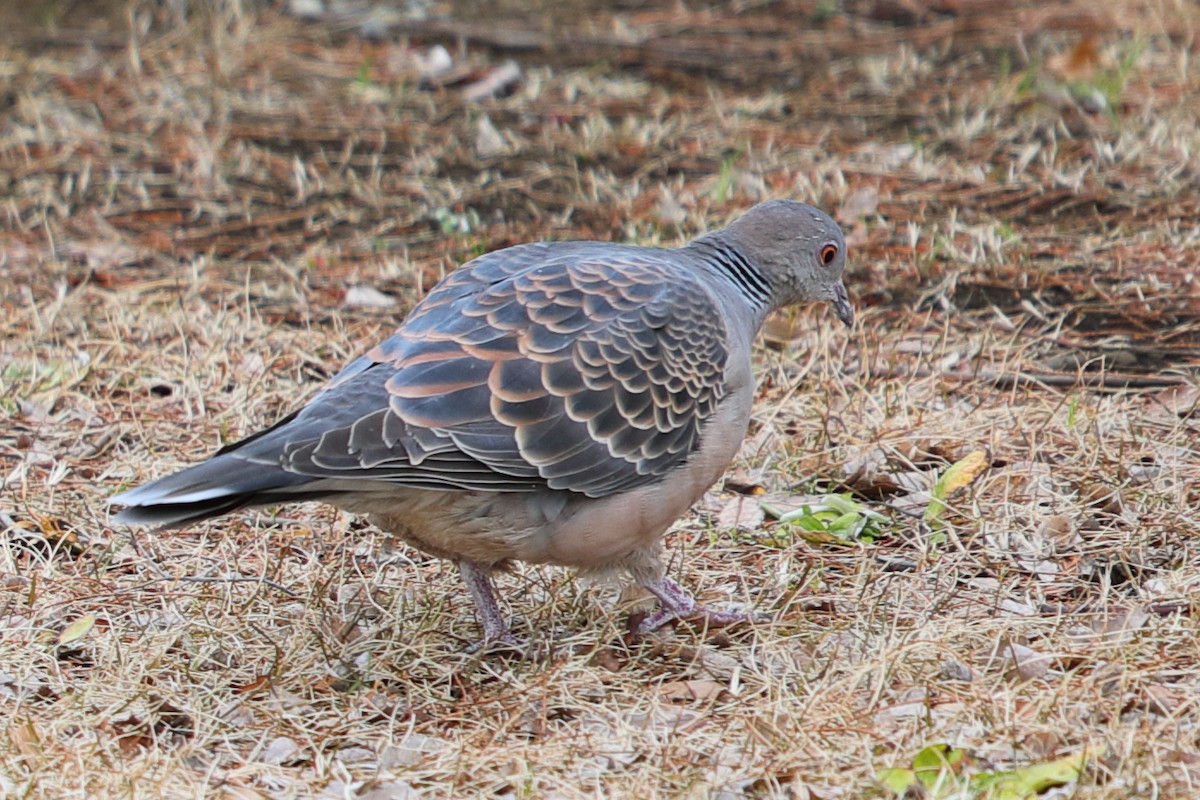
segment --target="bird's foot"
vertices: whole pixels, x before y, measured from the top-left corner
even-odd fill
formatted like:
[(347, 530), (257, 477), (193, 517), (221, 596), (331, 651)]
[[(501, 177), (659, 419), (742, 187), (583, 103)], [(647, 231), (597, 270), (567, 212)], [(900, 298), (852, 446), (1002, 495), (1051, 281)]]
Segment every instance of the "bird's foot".
[(682, 620), (700, 622), (706, 627), (719, 628), (743, 622), (752, 622), (765, 620), (765, 615), (744, 611), (733, 611), (713, 609), (699, 603), (684, 589), (668, 578), (664, 578), (644, 584), (645, 588), (657, 597), (662, 605), (661, 609), (644, 618), (634, 627), (633, 632), (638, 635), (647, 634), (674, 620)]
[(463, 649), (463, 655), (478, 655), (482, 657), (495, 657), (506, 659), (526, 660), (532, 662), (545, 662), (550, 660), (554, 654), (553, 648), (547, 642), (535, 641), (518, 637), (507, 631), (503, 634), (490, 637), (486, 636)]
[(516, 637), (511, 631), (496, 600), (489, 569), (470, 561), (462, 560), (457, 562), (463, 579), (474, 602), (484, 634), (482, 639), (467, 647), (464, 652), (468, 654), (482, 653), (502, 655), (515, 655), (539, 661), (549, 655), (548, 650), (540, 645), (532, 645), (527, 641)]
[(705, 628), (720, 628), (744, 622), (761, 622), (768, 619), (767, 615), (744, 611), (733, 611), (713, 609), (697, 603), (689, 613), (680, 613), (672, 610), (662, 609), (645, 617), (633, 628), (633, 632), (638, 635), (648, 634), (675, 620), (701, 623)]

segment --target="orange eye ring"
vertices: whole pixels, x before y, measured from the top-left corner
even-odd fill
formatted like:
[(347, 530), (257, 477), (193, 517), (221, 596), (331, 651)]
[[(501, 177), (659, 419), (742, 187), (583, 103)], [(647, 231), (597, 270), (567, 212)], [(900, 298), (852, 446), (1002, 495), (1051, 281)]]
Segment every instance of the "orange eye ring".
[(822, 264), (828, 266), (834, 261), (838, 252), (838, 248), (836, 244), (831, 243), (827, 243), (821, 249), (819, 257)]

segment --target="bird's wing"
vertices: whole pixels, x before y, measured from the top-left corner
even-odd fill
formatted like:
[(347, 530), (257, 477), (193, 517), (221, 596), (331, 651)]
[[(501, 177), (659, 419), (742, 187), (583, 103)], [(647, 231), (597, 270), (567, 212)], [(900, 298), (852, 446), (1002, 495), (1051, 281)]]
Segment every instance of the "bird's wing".
[(727, 341), (721, 310), (693, 271), (677, 262), (678, 253), (608, 245), (559, 243), (518, 246), (487, 255), (455, 271), (421, 302), (394, 335), (346, 367), (307, 407), (267, 432), (226, 449), (228, 454), (315, 478), (366, 479), (427, 488), (520, 491), (550, 487), (600, 497), (651, 482), (685, 460), (698, 443), (701, 426), (724, 396)]

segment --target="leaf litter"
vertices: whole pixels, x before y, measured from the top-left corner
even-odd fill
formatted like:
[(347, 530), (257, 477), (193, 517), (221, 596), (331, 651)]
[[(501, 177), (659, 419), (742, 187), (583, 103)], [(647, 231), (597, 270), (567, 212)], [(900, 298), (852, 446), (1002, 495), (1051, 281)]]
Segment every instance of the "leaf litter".
[[(0, 327), (0, 791), (35, 796), (793, 796), (876, 797), (882, 769), (913, 770), (921, 752), (965, 753), (936, 779), (977, 796), (1024, 796), (1059, 785), (1079, 797), (1193, 797), (1200, 770), (1196, 619), (1200, 609), (1196, 371), (1200, 361), (1196, 164), (1200, 143), (1195, 7), (1186, 3), (786, 3), (490, 9), (455, 2), (421, 14), (328, 20), (230, 4), (205, 13), (148, 3), (34, 31), (35, 48), (6, 45), (0, 166), (5, 178)], [(770, 620), (719, 632), (681, 625), (635, 642), (611, 596), (552, 570), (526, 568), (502, 580), (519, 628), (548, 642), (552, 656), (535, 664), (462, 655), (478, 628), (453, 570), (330, 508), (309, 505), (249, 511), (185, 531), (131, 535), (108, 524), (105, 497), (192, 460), (289, 412), (456, 264), (486, 250), (533, 239), (593, 238), (670, 246), (771, 195), (801, 197), (833, 211), (853, 240), (850, 281), (863, 324), (847, 336), (821, 308), (770, 319), (754, 425), (733, 472), (668, 536), (672, 571), (712, 602), (755, 608)], [(839, 518), (871, 536), (828, 536)]]

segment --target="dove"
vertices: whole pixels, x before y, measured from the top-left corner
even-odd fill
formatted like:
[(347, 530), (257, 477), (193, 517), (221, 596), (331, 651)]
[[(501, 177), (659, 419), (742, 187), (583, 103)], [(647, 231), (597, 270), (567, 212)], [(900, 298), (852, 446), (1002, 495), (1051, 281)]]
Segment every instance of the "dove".
[(116, 523), (174, 529), (244, 508), (318, 499), (358, 515), (421, 551), (456, 563), (473, 602), (486, 644), (517, 643), (496, 599), (493, 575), (519, 562), (563, 566), (584, 574), (622, 574), (657, 597), (660, 607), (635, 626), (642, 634), (681, 618), (721, 626), (749, 618), (747, 612), (707, 608), (664, 572), (662, 537), (675, 521), (718, 480), (737, 453), (748, 429), (755, 390), (751, 344), (769, 312), (797, 304), (828, 300), (843, 323), (851, 326), (854, 314), (843, 279), (847, 250), (842, 232), (828, 214), (798, 201), (772, 200), (757, 204), (726, 226), (672, 250), (592, 241), (528, 243), (491, 252), (464, 264), (433, 287), (389, 337), (343, 368), (302, 407), (268, 428), (221, 449), (206, 461), (112, 497)]

